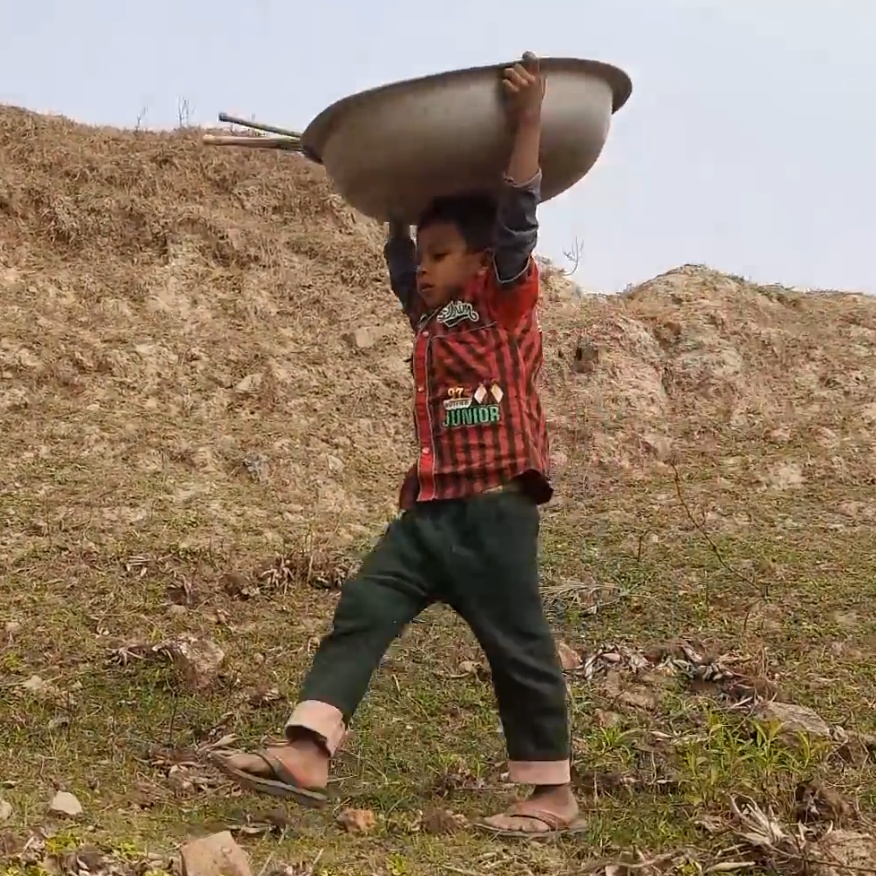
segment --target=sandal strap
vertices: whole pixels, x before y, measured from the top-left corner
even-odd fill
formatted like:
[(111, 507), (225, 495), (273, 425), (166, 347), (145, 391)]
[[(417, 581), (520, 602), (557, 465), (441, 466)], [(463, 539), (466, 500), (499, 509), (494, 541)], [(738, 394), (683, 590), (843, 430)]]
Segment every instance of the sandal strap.
[(570, 821), (548, 811), (542, 810), (528, 810), (524, 801), (515, 805), (508, 810), (507, 815), (511, 817), (528, 818), (541, 822), (547, 826), (550, 831), (561, 831), (568, 828)]
[(276, 758), (270, 755), (264, 750), (257, 750), (252, 752), (253, 755), (261, 759), (266, 765), (275, 779), (287, 785), (294, 787), (300, 787), (299, 783), (287, 768)]

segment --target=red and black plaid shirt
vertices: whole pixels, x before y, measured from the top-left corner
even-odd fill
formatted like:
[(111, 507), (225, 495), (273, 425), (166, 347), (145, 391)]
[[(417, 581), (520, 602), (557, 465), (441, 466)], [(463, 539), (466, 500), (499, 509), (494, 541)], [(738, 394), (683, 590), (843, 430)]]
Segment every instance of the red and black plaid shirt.
[(549, 445), (545, 416), (535, 384), (543, 361), (542, 336), (536, 313), (539, 285), (538, 267), (531, 258), (527, 269), (511, 286), (501, 285), (492, 270), (477, 278), (460, 296), (437, 311), (423, 314), (418, 296), (405, 308), (416, 334), (411, 366), (415, 383), (414, 415), (419, 454), (401, 486), (400, 507), (407, 510), (416, 502), (467, 497), (518, 479), (536, 502), (545, 503), (552, 495), (549, 479)]

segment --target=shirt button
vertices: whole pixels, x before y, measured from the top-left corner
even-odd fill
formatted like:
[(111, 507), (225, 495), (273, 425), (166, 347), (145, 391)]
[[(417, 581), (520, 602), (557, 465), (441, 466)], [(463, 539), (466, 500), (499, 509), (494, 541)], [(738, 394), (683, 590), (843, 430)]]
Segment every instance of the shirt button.
[(422, 449), (422, 453), (425, 457), (425, 455), (429, 455), (430, 451), (431, 450), (427, 447), (425, 447)]
[(423, 336), (424, 337), (429, 337), (429, 331), (427, 330), (422, 332)]
[(424, 392), (424, 386), (418, 386), (417, 389), (417, 391), (421, 393)]

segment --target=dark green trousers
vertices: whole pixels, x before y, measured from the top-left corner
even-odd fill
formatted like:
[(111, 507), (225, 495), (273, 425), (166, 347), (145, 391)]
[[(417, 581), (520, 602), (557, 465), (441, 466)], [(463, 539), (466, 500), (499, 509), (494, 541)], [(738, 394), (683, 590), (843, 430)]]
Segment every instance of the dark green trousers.
[(471, 627), (489, 662), (510, 762), (567, 761), (570, 753), (566, 687), (551, 630), (544, 615), (539, 589), (538, 558), (539, 511), (536, 505), (521, 493), (501, 491), (464, 499), (421, 503), (392, 522), (355, 577), (345, 583), (330, 632), (323, 639), (303, 685), (301, 700), (325, 702), (337, 708), (348, 723), (368, 688), (371, 677), (391, 643), (418, 614), (435, 601), (452, 607)]

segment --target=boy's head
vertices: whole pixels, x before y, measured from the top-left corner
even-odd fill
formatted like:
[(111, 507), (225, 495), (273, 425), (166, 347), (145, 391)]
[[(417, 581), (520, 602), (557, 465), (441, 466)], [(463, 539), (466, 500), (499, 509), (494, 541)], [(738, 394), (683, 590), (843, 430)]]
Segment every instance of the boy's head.
[(420, 216), (417, 225), (417, 287), (420, 295), (429, 308), (440, 307), (456, 296), (476, 276), (490, 267), (496, 217), (496, 201), (488, 195), (472, 194), (439, 198), (433, 201)]

